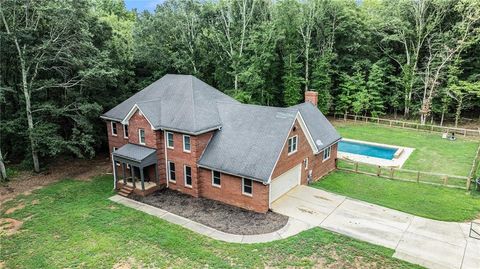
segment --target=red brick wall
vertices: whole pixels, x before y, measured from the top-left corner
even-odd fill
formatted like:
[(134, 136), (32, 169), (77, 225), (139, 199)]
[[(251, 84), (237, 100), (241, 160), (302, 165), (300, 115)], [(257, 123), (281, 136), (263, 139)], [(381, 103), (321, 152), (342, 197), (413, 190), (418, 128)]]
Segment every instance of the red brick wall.
[[(276, 166), (272, 175), (272, 180), (291, 169), (300, 163), (302, 164), (301, 175), (301, 183), (306, 184), (307, 182), (308, 170), (312, 170), (312, 179), (316, 180), (323, 176), (335, 168), (335, 161), (337, 154), (337, 145), (332, 146), (331, 156), (329, 160), (323, 162), (323, 151), (316, 155), (314, 155), (311, 147), (307, 139), (306, 135), (301, 128), (300, 123), (296, 120), (292, 129), (288, 137), (298, 135), (297, 152), (296, 152), (288, 156), (288, 140), (286, 141)], [(304, 159), (308, 157), (308, 169), (305, 170)]]
[(199, 168), (199, 172), (201, 185), (201, 196), (209, 199), (216, 200), (221, 202), (257, 212), (264, 213), (268, 211), (269, 207), (269, 186), (253, 180), (253, 189), (252, 196), (242, 195), (242, 178), (221, 173), (221, 187), (216, 187), (212, 185), (212, 173), (209, 169)]
[(157, 139), (155, 132), (149, 123), (144, 116), (139, 113), (138, 109), (130, 119), (128, 128), (129, 138), (129, 142), (135, 144), (139, 144), (139, 129), (142, 128), (145, 130), (145, 146), (153, 148), (157, 148)]
[[(200, 193), (200, 188), (197, 164), (197, 162), (213, 134), (213, 132), (210, 132), (195, 136), (190, 135), (191, 152), (183, 152), (183, 134), (174, 132), (172, 132), (174, 136), (174, 149), (167, 148), (167, 160), (175, 163), (176, 175), (176, 182), (169, 182), (169, 188), (186, 193), (195, 197), (199, 197)], [(184, 165), (190, 166), (192, 173), (192, 187), (185, 186), (184, 173)]]

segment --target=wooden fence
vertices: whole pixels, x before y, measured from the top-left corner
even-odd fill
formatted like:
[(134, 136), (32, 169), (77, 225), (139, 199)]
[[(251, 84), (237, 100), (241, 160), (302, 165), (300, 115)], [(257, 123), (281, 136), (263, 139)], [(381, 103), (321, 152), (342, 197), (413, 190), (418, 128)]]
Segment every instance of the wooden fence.
[(372, 117), (356, 115), (346, 114), (334, 114), (334, 118), (338, 119), (349, 120), (356, 122), (360, 122), (373, 123), (387, 125), (391, 127), (397, 127), (424, 131), (437, 132), (454, 132), (461, 135), (466, 136), (480, 137), (480, 127), (476, 129), (471, 129), (452, 127), (436, 125), (422, 124), (421, 123), (404, 121)]
[(470, 189), (470, 184), (472, 180), (476, 178), (476, 176), (480, 176), (480, 144), (477, 149), (476, 153), (471, 169), (469, 173), (469, 177), (470, 179), (468, 183), (467, 184), (467, 190)]
[(451, 175), (438, 173), (428, 172), (397, 168), (374, 165), (342, 159), (337, 159), (337, 168), (340, 170), (375, 176), (394, 180), (398, 180), (421, 183), (440, 186), (463, 189), (469, 189), (470, 187), (471, 178), (466, 176)]

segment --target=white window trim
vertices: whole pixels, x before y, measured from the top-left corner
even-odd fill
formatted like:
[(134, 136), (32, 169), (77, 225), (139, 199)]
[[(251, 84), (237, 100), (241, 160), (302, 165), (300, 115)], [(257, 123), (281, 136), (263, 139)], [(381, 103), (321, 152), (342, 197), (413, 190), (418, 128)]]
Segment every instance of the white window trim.
[(189, 188), (192, 188), (193, 182), (192, 172), (192, 168), (190, 166), (190, 177), (192, 181), (192, 184), (188, 185), (190, 184), (187, 184), (187, 176), (186, 171), (187, 165), (184, 165), (184, 185)]
[(295, 150), (291, 152), (288, 153), (288, 157), (289, 156), (297, 152), (298, 148), (298, 135), (294, 135), (294, 136), (288, 138), (287, 143), (287, 148), (288, 146), (287, 153), (290, 148), (289, 143), (290, 140), (295, 138), (296, 143), (295, 144)]
[[(174, 162), (168, 161), (167, 162), (168, 181), (171, 182), (176, 183), (176, 179), (174, 180), (171, 179), (171, 171), (170, 164)], [(175, 172), (176, 174), (176, 169)]]
[(128, 139), (128, 132), (126, 132), (126, 128), (125, 130), (126, 126), (127, 126), (128, 129), (128, 125), (127, 124), (123, 124), (123, 132), (124, 136), (122, 136), (126, 139)]
[[(189, 153), (191, 152), (191, 137), (188, 135), (183, 135), (183, 151)], [(185, 147), (185, 138), (188, 137), (189, 137), (190, 141), (190, 150), (187, 150)]]
[(174, 145), (173, 146), (169, 146), (169, 142), (168, 137), (170, 133), (172, 136), (172, 143), (174, 144), (174, 134), (171, 132), (166, 132), (166, 142), (167, 148), (172, 149), (174, 149)]
[(307, 158), (304, 159), (305, 169), (306, 170), (308, 170), (309, 160), (308, 156)]
[(115, 129), (117, 133), (116, 134), (112, 131), (114, 130), (113, 125), (115, 124), (116, 126), (116, 122), (111, 121), (110, 124), (111, 122), (111, 132), (112, 136), (117, 136), (118, 132), (118, 130), (116, 127)]
[[(221, 175), (222, 173), (218, 171), (212, 170), (212, 186), (216, 187), (221, 188)], [(214, 172), (216, 172), (220, 173), (220, 186), (219, 184), (215, 184), (214, 181)]]
[(141, 136), (140, 134), (142, 129), (144, 133), (144, 140), (146, 140), (145, 134), (145, 130), (143, 128), (139, 128), (138, 131), (138, 141), (140, 145), (146, 145), (146, 141), (142, 142), (141, 140)]
[[(324, 149), (322, 159), (324, 160), (321, 162), (324, 162), (330, 159), (331, 155), (331, 146), (328, 147)], [(328, 149), (328, 156), (329, 157), (325, 158), (325, 153)]]
[(242, 195), (243, 195), (251, 197), (253, 196), (253, 180), (248, 179), (250, 180), (252, 184), (251, 185), (251, 193), (248, 193), (244, 192), (244, 187), (245, 179), (247, 178), (242, 178)]

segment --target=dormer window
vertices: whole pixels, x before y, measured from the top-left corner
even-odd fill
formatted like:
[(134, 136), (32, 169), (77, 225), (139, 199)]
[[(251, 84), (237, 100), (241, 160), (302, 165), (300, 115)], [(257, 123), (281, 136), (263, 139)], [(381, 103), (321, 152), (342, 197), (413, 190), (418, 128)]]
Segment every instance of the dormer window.
[(297, 151), (298, 137), (297, 135), (294, 136), (289, 138), (288, 141), (288, 155), (295, 153)]
[(117, 126), (116, 122), (113, 122), (112, 120), (111, 125), (111, 131), (113, 136), (117, 136)]
[(138, 130), (139, 134), (139, 144), (144, 145), (145, 145), (145, 131), (144, 129), (140, 129)]

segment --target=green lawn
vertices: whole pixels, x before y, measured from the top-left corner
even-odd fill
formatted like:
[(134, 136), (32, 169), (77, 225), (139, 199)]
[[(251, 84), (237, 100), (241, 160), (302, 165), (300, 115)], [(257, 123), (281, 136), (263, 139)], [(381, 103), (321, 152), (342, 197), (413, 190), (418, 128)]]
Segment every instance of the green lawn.
[[(149, 268), (198, 268), (212, 267), (217, 268), (288, 267), (371, 268), (413, 268), (411, 264), (392, 258), (393, 250), (359, 241), (317, 228), (312, 229), (285, 240), (262, 244), (247, 245), (225, 243), (213, 240), (157, 218), (112, 202), (106, 199), (112, 195), (112, 176), (101, 176), (89, 182), (68, 180), (59, 182), (39, 190), (28, 196), (22, 196), (3, 205), (0, 216), (13, 218), (24, 221), (23, 227), (14, 235), (0, 235), (0, 265), (4, 262), (5, 268), (109, 268), (121, 262), (129, 263), (134, 268), (141, 266)], [(5, 216), (5, 210), (21, 203), (25, 204), (25, 208)]]
[(479, 141), (466, 140), (459, 135), (457, 141), (450, 141), (441, 138), (441, 133), (433, 133), (397, 128), (393, 128), (372, 124), (360, 124), (336, 122), (335, 126), (342, 136), (346, 138), (361, 140), (380, 143), (410, 147), (415, 149), (402, 168), (430, 172), (443, 173), (453, 175), (467, 176), (470, 170), (477, 149), (479, 145)]
[(373, 176), (364, 175), (340, 171), (336, 171), (323, 179), (314, 183), (314, 187), (322, 189), (380, 205), (416, 215), (439, 220), (450, 221), (462, 221), (474, 219), (479, 216), (480, 210), (480, 195), (473, 191), (472, 194), (468, 194), (463, 190), (399, 181), (380, 178)]

